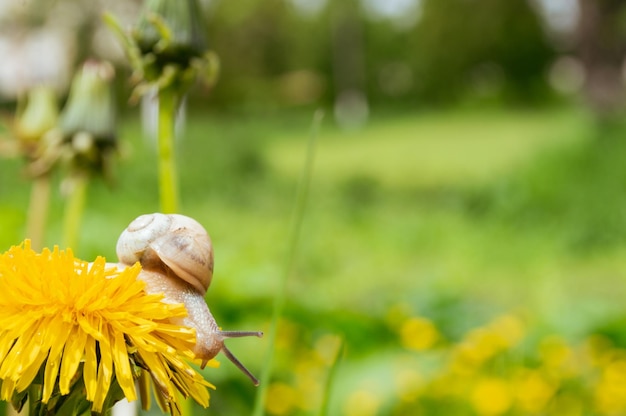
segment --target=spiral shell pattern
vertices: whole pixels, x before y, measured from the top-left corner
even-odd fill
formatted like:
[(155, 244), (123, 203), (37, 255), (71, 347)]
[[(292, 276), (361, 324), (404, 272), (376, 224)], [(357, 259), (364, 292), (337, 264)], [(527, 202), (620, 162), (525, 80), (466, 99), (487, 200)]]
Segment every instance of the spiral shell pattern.
[(190, 284), (204, 295), (210, 284), (213, 273), (213, 251), (210, 237), (201, 224), (191, 218), (177, 214), (168, 214), (154, 213), (142, 215), (133, 220), (120, 236), (117, 243), (116, 251), (120, 263), (131, 265), (139, 261), (146, 270), (168, 268), (174, 275)]

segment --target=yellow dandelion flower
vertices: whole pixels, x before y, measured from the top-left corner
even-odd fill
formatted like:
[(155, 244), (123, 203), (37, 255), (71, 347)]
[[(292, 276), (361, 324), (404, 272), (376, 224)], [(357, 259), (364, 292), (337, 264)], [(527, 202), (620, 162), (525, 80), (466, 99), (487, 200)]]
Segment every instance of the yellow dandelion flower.
[(608, 364), (603, 370), (601, 378), (596, 385), (594, 389), (595, 403), (598, 410), (604, 414), (624, 414), (626, 410), (626, 360), (622, 359), (618, 359)]
[(347, 416), (373, 416), (378, 414), (383, 400), (374, 392), (366, 389), (359, 389), (349, 395), (345, 403), (344, 414)]
[[(141, 269), (138, 265), (121, 270), (107, 265), (104, 258), (99, 257), (92, 263), (73, 258), (72, 250), (44, 249), (40, 254), (33, 251), (28, 240), (19, 246), (13, 246), (0, 257), (0, 399), (9, 400), (27, 392), (38, 405), (57, 410), (77, 391), (83, 394), (93, 412), (102, 413), (124, 396), (131, 401), (137, 398), (134, 381), (138, 378), (152, 379), (158, 401), (173, 414), (178, 414), (177, 390), (184, 397), (191, 397), (204, 407), (208, 406), (209, 396), (207, 387), (215, 388), (203, 379), (186, 361), (194, 357), (192, 350), (195, 340), (195, 330), (171, 324), (168, 319), (187, 315), (183, 305), (162, 303), (162, 295), (149, 295), (144, 292), (144, 283), (136, 278)], [(38, 397), (32, 397), (34, 389), (28, 387), (39, 386)]]
[(573, 359), (573, 352), (570, 346), (568, 346), (565, 340), (559, 336), (549, 336), (542, 340), (539, 347), (540, 351), (540, 355), (545, 366), (551, 369), (561, 369), (567, 366), (568, 362)]
[(512, 396), (510, 387), (505, 380), (493, 377), (484, 377), (476, 382), (474, 389), (470, 398), (472, 404), (476, 412), (481, 415), (490, 416), (500, 415), (507, 412), (510, 408), (512, 403)]
[(277, 382), (272, 384), (268, 388), (267, 401), (265, 405), (267, 411), (273, 415), (283, 415), (292, 413), (299, 401), (298, 392), (296, 389), (289, 385), (284, 383)]
[(412, 317), (405, 321), (400, 328), (400, 332), (401, 342), (404, 347), (408, 349), (412, 349), (418, 351), (426, 350), (434, 346), (440, 337), (439, 333), (433, 322), (425, 318), (419, 317)]
[(547, 378), (542, 372), (536, 370), (522, 369), (519, 374), (514, 387), (519, 406), (526, 414), (538, 414), (542, 412), (556, 393), (558, 386)]

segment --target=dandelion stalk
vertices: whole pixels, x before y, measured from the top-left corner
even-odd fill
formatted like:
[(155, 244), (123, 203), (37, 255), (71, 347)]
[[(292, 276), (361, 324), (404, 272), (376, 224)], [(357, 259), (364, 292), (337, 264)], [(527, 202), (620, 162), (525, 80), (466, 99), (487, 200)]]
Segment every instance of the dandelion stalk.
[(313, 169), (315, 154), (315, 148), (319, 129), (324, 113), (319, 109), (314, 115), (306, 153), (306, 157), (299, 181), (295, 204), (290, 225), (288, 250), (282, 275), (274, 299), (272, 316), (269, 329), (269, 341), (267, 357), (264, 361), (265, 364), (260, 377), (260, 386), (256, 396), (253, 411), (253, 416), (263, 416), (268, 386), (272, 375), (278, 324), (284, 310), (286, 298), (288, 282), (294, 271), (295, 261), (299, 247), (301, 231)]
[(134, 72), (132, 77), (136, 85), (130, 100), (135, 101), (147, 92), (157, 90), (159, 99), (158, 106), (158, 155), (160, 204), (162, 212), (171, 213), (177, 212), (179, 208), (179, 199), (174, 147), (174, 120), (181, 100), (196, 80), (201, 80), (205, 85), (210, 85), (215, 81), (217, 73), (217, 60), (214, 54), (207, 49), (206, 45), (204, 24), (198, 0), (146, 0), (143, 11), (131, 34), (127, 35), (112, 15), (105, 15), (105, 21), (120, 39)]
[(33, 179), (31, 190), (29, 206), (27, 216), (26, 234), (31, 240), (32, 247), (35, 249), (40, 249), (43, 247), (47, 216), (49, 206), (50, 188), (50, 179), (49, 175), (44, 175)]
[(159, 90), (158, 115), (158, 141), (159, 175), (160, 205), (163, 213), (174, 213), (178, 211), (179, 200), (174, 143), (174, 123), (177, 106), (177, 93), (172, 87)]
[(115, 74), (113, 66), (106, 62), (87, 61), (73, 79), (68, 101), (61, 116), (58, 140), (61, 144), (64, 163), (68, 173), (64, 181), (69, 193), (64, 216), (64, 242), (67, 247), (77, 247), (80, 224), (85, 205), (88, 184), (94, 175), (102, 175), (106, 178), (110, 175), (112, 155), (116, 148), (116, 118), (113, 93), (111, 85)]
[[(21, 152), (28, 162), (26, 172), (32, 179), (31, 193), (27, 217), (26, 236), (31, 239), (34, 248), (41, 248), (43, 244), (50, 193), (50, 165), (41, 162), (49, 152), (45, 152), (49, 146), (47, 138), (49, 132), (57, 125), (58, 111), (55, 93), (51, 88), (44, 86), (38, 86), (28, 92), (26, 100), (19, 105), (14, 126), (14, 133), (17, 139)], [(43, 165), (42, 169), (32, 169), (38, 165)]]
[(89, 181), (88, 175), (79, 173), (69, 179), (69, 192), (64, 213), (63, 230), (63, 243), (65, 247), (76, 247), (79, 240), (80, 228), (81, 221), (86, 201), (87, 190)]

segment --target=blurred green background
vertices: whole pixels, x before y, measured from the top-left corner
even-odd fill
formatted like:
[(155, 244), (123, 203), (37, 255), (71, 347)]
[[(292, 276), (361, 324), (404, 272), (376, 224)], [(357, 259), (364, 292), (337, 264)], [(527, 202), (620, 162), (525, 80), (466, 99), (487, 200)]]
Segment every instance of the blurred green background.
[[(206, 301), (223, 329), (267, 329), (289, 249), (289, 225), (315, 110), (324, 110), (295, 271), (288, 280), (286, 309), (279, 326), (275, 373), (269, 388), (266, 410), (271, 415), (318, 415), (327, 389), (330, 415), (626, 415), (626, 281), (626, 125), (624, 118), (623, 60), (626, 49), (626, 6), (620, 0), (239, 0), (201, 1), (211, 47), (221, 58), (220, 80), (210, 89), (195, 88), (186, 101), (185, 121), (177, 142), (182, 211), (207, 227), (215, 247), (216, 273)], [(155, 146), (142, 126), (141, 107), (128, 105), (129, 71), (114, 40), (100, 22), (100, 13), (107, 9), (128, 25), (136, 16), (140, 1), (4, 1), (0, 8), (0, 94), (5, 117), (2, 149), (10, 148), (12, 117), (18, 97), (38, 82), (53, 84), (64, 101), (73, 69), (89, 56), (112, 60), (118, 68), (119, 154), (111, 181), (93, 180), (90, 184), (76, 255), (86, 260), (101, 255), (114, 260), (117, 235), (138, 215), (159, 210)], [(0, 250), (23, 241), (31, 185), (20, 157), (0, 158)], [(209, 409), (196, 414), (227, 415), (250, 413), (256, 390), (232, 365), (222, 358), (222, 367), (205, 371), (206, 378), (217, 385)], [(65, 201), (59, 185), (64, 172), (56, 173), (45, 240), (47, 246), (60, 245)], [(260, 372), (269, 347), (264, 339), (230, 340), (229, 346), (254, 374)], [(332, 383), (329, 378), (341, 339), (345, 343)]]

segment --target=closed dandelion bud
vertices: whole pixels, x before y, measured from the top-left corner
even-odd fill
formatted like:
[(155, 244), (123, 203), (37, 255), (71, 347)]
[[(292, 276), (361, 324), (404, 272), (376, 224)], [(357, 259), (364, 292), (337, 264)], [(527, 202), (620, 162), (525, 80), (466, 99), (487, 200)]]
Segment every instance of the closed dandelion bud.
[(122, 42), (134, 71), (133, 77), (136, 87), (131, 98), (131, 102), (137, 101), (139, 97), (155, 89), (160, 91), (168, 89), (176, 93), (177, 103), (194, 81), (198, 79), (209, 87), (216, 81), (219, 65), (217, 56), (207, 48), (204, 23), (199, 5), (197, 0), (147, 0), (138, 22), (129, 36), (110, 13), (104, 15), (105, 21)]
[(40, 86), (34, 88), (27, 93), (25, 101), (20, 104), (13, 126), (13, 132), (17, 140), (16, 144), (19, 152), (27, 159), (26, 174), (33, 178), (41, 177), (49, 173), (58, 159), (61, 152), (58, 137), (58, 110), (55, 93), (50, 87)]
[(44, 86), (40, 86), (34, 88), (28, 92), (25, 104), (21, 112), (17, 115), (14, 126), (14, 131), (17, 138), (23, 151), (28, 158), (34, 158), (39, 146), (40, 141), (45, 134), (56, 126), (58, 115), (58, 111), (55, 93), (51, 88)]
[(200, 9), (196, 0), (148, 0), (142, 15), (133, 34), (136, 42), (143, 55), (151, 53), (155, 55), (157, 64), (161, 67), (167, 64), (172, 63), (185, 67), (189, 65), (191, 58), (202, 56), (206, 50), (205, 34)]
[(108, 62), (87, 61), (76, 75), (73, 80), (67, 104), (63, 112), (60, 125), (63, 133), (69, 135), (84, 131), (92, 134), (99, 140), (106, 140), (113, 141), (115, 137), (115, 117), (113, 95), (111, 84), (115, 73), (113, 68)]
[(106, 171), (109, 154), (116, 148), (116, 119), (113, 93), (111, 83), (114, 77), (114, 69), (108, 62), (87, 61), (73, 80), (67, 104), (61, 116), (60, 125), (66, 156), (74, 167), (96, 171)]

